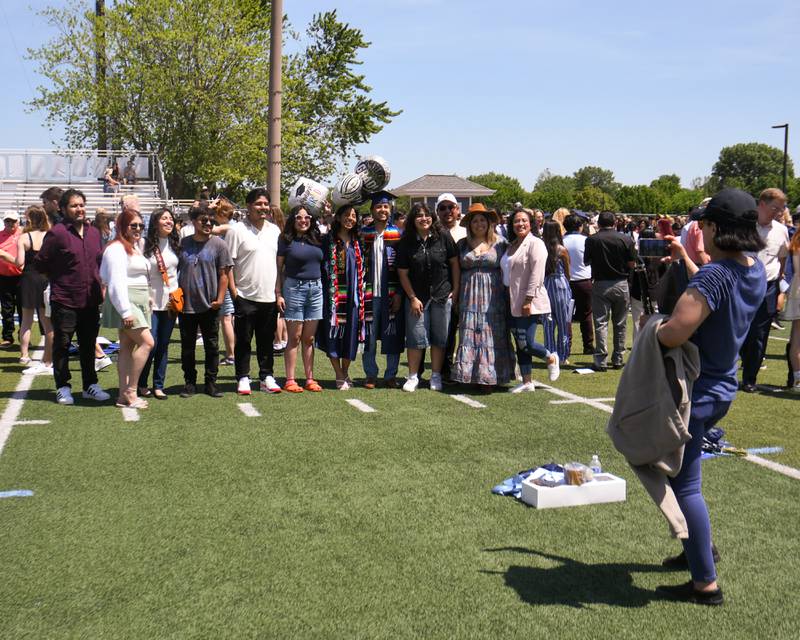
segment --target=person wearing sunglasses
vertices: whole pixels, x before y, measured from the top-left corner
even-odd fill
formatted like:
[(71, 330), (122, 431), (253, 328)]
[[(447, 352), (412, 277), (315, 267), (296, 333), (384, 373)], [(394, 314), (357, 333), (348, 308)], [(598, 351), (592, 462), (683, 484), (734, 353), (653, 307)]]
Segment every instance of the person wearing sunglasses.
[(139, 377), (153, 347), (154, 343), (150, 329), (151, 323), (151, 309), (150, 266), (142, 251), (143, 220), (139, 212), (128, 206), (119, 215), (116, 223), (117, 237), (106, 246), (100, 269), (100, 277), (107, 291), (102, 311), (102, 327), (117, 328), (119, 333), (119, 349), (117, 362), (119, 381), (119, 390), (116, 406), (143, 409), (148, 407), (147, 400), (139, 397), (137, 389)]
[(180, 395), (184, 398), (193, 396), (196, 392), (197, 374), (195, 352), (198, 328), (202, 336), (205, 355), (204, 392), (215, 399), (223, 395), (216, 387), (219, 360), (218, 336), (219, 332), (219, 310), (223, 304), (228, 285), (228, 273), (233, 263), (226, 242), (212, 234), (215, 216), (207, 201), (201, 201), (190, 209), (189, 216), (195, 232), (181, 241), (178, 274), (178, 283), (184, 293), (184, 307), (180, 318), (181, 358), (185, 385)]

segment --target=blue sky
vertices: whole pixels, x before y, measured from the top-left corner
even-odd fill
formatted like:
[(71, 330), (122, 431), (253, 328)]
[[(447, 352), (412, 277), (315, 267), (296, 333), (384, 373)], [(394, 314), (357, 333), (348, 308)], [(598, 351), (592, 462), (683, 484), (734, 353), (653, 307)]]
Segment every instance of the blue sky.
[[(662, 173), (677, 173), (687, 186), (693, 177), (708, 175), (721, 147), (740, 142), (762, 142), (783, 148), (783, 132), (769, 127), (790, 122), (789, 155), (800, 162), (800, 55), (796, 38), (800, 30), (800, 4), (797, 0), (661, 2), (604, 1), (476, 0), (284, 0), (284, 10), (296, 30), (302, 31), (314, 13), (337, 8), (340, 19), (361, 29), (372, 44), (362, 55), (363, 71), (375, 97), (404, 112), (358, 152), (384, 155), (392, 170), (393, 187), (427, 173), (455, 173), (464, 176), (492, 171), (513, 175), (529, 190), (542, 170), (566, 175), (589, 163), (613, 170), (618, 180), (627, 184), (648, 183)], [(61, 2), (0, 0), (2, 26), (0, 65), (5, 89), (0, 147), (48, 147), (61, 140), (45, 129), (43, 113), (26, 113), (23, 103), (41, 81), (32, 62), (20, 59), (26, 47), (44, 43), (51, 35), (32, 10)]]

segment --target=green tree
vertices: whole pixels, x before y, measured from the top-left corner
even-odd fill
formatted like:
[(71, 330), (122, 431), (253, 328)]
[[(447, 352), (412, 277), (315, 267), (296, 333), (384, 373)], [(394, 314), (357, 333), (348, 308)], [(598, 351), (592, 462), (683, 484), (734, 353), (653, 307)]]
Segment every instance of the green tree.
[[(119, 0), (106, 10), (105, 18), (97, 19), (86, 0), (73, 0), (64, 7), (47, 9), (41, 13), (60, 33), (44, 46), (29, 52), (48, 84), (40, 87), (31, 105), (46, 112), (49, 124), (63, 123), (70, 147), (93, 146), (100, 115), (108, 120), (115, 146), (156, 151), (163, 161), (170, 191), (177, 196), (192, 196), (199, 182), (215, 181), (232, 193), (248, 184), (263, 183), (266, 172), (269, 57), (269, 5), (261, 0)], [(334, 11), (315, 16), (299, 44), (297, 53), (284, 57), (283, 139), (282, 158), (284, 187), (300, 173), (315, 178), (326, 178), (349, 153), (397, 115), (385, 102), (372, 101), (364, 77), (354, 72), (360, 50), (368, 46), (359, 30), (339, 22)], [(94, 36), (102, 32), (105, 39), (106, 81), (96, 78)]]
[(487, 207), (492, 207), (502, 211), (511, 210), (515, 202), (524, 202), (528, 199), (529, 195), (517, 179), (500, 173), (490, 172), (490, 173), (473, 176), (469, 176), (467, 179), (482, 185), (496, 191), (492, 196), (479, 198), (475, 198), (475, 201), (484, 203)]
[(667, 196), (671, 196), (677, 193), (681, 190), (680, 178), (675, 174), (666, 174), (660, 176), (651, 182), (650, 187), (659, 191)]
[(619, 208), (613, 197), (599, 188), (594, 186), (587, 186), (579, 189), (575, 193), (575, 206), (581, 210), (590, 211), (615, 211)]
[(661, 192), (646, 185), (636, 185), (634, 186), (622, 186), (618, 191), (616, 196), (620, 211), (624, 213), (634, 213), (655, 214), (664, 213), (666, 210), (666, 198)]
[(575, 208), (575, 180), (571, 177), (551, 174), (548, 170), (540, 174), (533, 191), (525, 202), (529, 206), (541, 209), (545, 211), (554, 211), (560, 207)]
[(616, 182), (612, 171), (593, 166), (585, 166), (574, 173), (576, 189), (580, 190), (589, 187), (595, 187), (608, 194), (613, 196), (616, 192), (620, 185)]
[[(737, 187), (745, 190), (757, 197), (763, 189), (771, 187), (780, 187), (782, 183), (783, 161), (783, 150), (761, 143), (741, 143), (722, 148), (712, 171), (712, 176), (718, 179), (720, 188), (729, 187)], [(788, 158), (787, 169), (789, 184), (794, 178), (793, 163)]]

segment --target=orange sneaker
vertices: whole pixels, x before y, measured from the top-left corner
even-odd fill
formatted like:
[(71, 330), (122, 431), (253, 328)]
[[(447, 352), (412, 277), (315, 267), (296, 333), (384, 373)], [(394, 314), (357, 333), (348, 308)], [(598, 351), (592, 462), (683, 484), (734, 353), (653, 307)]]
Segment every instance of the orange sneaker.
[(298, 385), (296, 381), (292, 379), (293, 380), (287, 380), (283, 388), (284, 391), (291, 393), (303, 393), (303, 388)]
[(308, 379), (304, 387), (305, 390), (313, 392), (320, 392), (324, 389), (313, 379)]

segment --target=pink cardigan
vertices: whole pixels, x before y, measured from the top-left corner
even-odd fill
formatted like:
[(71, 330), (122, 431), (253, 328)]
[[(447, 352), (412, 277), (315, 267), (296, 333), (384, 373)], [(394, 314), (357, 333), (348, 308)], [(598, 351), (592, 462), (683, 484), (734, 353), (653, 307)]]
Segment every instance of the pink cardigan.
[(532, 297), (531, 308), (533, 315), (550, 313), (551, 309), (549, 297), (544, 285), (546, 261), (548, 256), (546, 247), (541, 239), (529, 233), (514, 254), (509, 256), (508, 260), (509, 272), (509, 289), (511, 312), (512, 317), (521, 317), (523, 305), (526, 297)]

